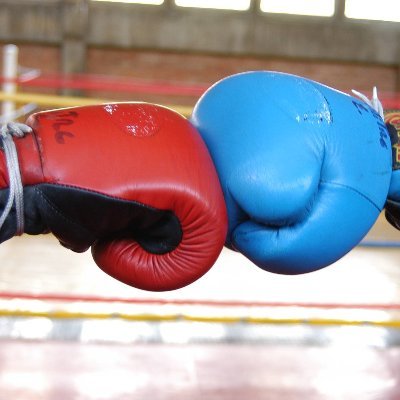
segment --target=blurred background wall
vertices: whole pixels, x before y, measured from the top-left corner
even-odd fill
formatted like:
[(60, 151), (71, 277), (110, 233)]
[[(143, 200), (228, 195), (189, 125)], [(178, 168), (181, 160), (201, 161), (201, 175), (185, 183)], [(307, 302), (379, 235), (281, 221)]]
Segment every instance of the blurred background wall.
[[(329, 0), (315, 1), (310, 13), (324, 13), (329, 15), (301, 15), (263, 11), (270, 2), (258, 0), (230, 1), (224, 7), (243, 7), (243, 10), (214, 9), (201, 7), (181, 7), (174, 0), (156, 1), (158, 5), (103, 1), (77, 0), (0, 0), (0, 44), (16, 43), (20, 50), (20, 64), (39, 69), (44, 73), (85, 73), (149, 79), (156, 81), (174, 81), (207, 86), (227, 75), (245, 70), (264, 69), (288, 72), (308, 77), (345, 91), (353, 88), (369, 92), (374, 84), (382, 92), (394, 93), (400, 90), (399, 61), (400, 25), (395, 21), (349, 18), (352, 0)], [(146, 100), (171, 103), (171, 96), (145, 95), (132, 99), (132, 95), (98, 90), (95, 95), (119, 100)], [(191, 105), (197, 98), (177, 97), (174, 102)], [(380, 9), (386, 11), (390, 19), (396, 16), (396, 6), (391, 11), (380, 1)], [(362, 9), (377, 1), (360, 2)], [(85, 95), (95, 94), (86, 90)], [(381, 17), (375, 13), (372, 18)], [(217, 1), (210, 5), (219, 5)]]

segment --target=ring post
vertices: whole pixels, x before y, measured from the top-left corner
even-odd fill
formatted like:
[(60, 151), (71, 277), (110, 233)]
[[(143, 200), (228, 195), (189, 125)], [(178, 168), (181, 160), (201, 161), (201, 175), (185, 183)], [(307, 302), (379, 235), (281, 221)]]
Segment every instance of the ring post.
[[(5, 94), (12, 95), (16, 94), (17, 86), (16, 82), (18, 71), (18, 47), (11, 44), (4, 46), (3, 51), (3, 85), (2, 89)], [(2, 115), (2, 119), (7, 122), (11, 122), (15, 113), (16, 106), (14, 101), (8, 100), (4, 100), (2, 103), (2, 107), (1, 111)]]

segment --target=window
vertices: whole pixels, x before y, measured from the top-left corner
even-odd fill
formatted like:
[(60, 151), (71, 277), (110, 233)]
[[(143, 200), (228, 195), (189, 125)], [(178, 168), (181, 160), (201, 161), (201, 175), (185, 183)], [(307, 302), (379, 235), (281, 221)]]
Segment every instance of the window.
[(91, 0), (94, 1), (113, 2), (127, 3), (138, 4), (139, 4), (160, 5), (164, 3), (164, 0)]
[(261, 4), (260, 7), (263, 12), (274, 13), (295, 14), (299, 15), (303, 15), (320, 16), (329, 17), (334, 15), (335, 7), (335, 0), (261, 0)]
[(239, 10), (240, 11), (248, 10), (250, 6), (250, 0), (176, 0), (175, 2), (177, 6), (186, 7), (206, 8), (219, 9)]
[(400, 13), (399, 0), (381, 0), (377, 1), (355, 0), (346, 0), (345, 9), (345, 16), (349, 18), (357, 19), (376, 20), (387, 21), (400, 22)]

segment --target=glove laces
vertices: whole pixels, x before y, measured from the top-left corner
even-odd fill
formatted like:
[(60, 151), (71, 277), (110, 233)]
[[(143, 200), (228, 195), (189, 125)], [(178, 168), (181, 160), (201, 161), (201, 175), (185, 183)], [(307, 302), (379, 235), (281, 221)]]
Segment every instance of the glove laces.
[(368, 98), (368, 97), (361, 93), (355, 90), (352, 90), (353, 95), (354, 94), (362, 100), (377, 112), (381, 117), (384, 121), (384, 112), (382, 104), (378, 97), (377, 91), (377, 87), (373, 87), (373, 94), (371, 99)]
[(15, 144), (13, 138), (15, 137), (19, 138), (24, 137), (26, 133), (30, 133), (32, 130), (29, 126), (21, 123), (10, 122), (0, 128), (0, 143), (3, 147), (9, 179), (9, 196), (5, 207), (0, 218), (0, 231), (15, 202), (16, 218), (16, 235), (22, 235), (24, 232), (24, 207), (23, 188), (19, 166), (18, 156)]

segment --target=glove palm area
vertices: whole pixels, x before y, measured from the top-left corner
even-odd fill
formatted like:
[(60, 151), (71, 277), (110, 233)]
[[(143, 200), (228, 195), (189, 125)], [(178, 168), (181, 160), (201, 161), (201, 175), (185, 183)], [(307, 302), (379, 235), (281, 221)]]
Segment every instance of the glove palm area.
[(191, 118), (207, 145), (218, 171), (227, 206), (229, 225), (226, 245), (241, 252), (262, 269), (277, 273), (295, 274), (313, 271), (335, 262), (360, 242), (377, 219), (385, 203), (391, 176), (391, 143), (384, 124), (380, 116), (369, 106), (352, 97), (312, 81), (288, 74), (259, 71), (244, 73), (225, 78), (210, 88), (197, 103)]
[[(122, 103), (82, 107), (35, 113), (26, 122), (34, 131), (21, 139), (15, 139), (24, 189), (25, 232), (29, 234), (52, 232), (64, 246), (79, 253), (91, 247), (94, 260), (106, 273), (127, 284), (143, 289), (156, 291), (176, 289), (193, 282), (209, 270), (221, 251), (226, 233), (226, 212), (223, 197), (212, 161), (199, 134), (187, 120), (177, 113), (164, 107), (143, 103)], [(8, 179), (4, 159), (0, 153), (0, 205), (5, 203), (8, 190)], [(12, 212), (2, 228), (0, 241), (7, 240), (15, 234), (15, 218)]]

